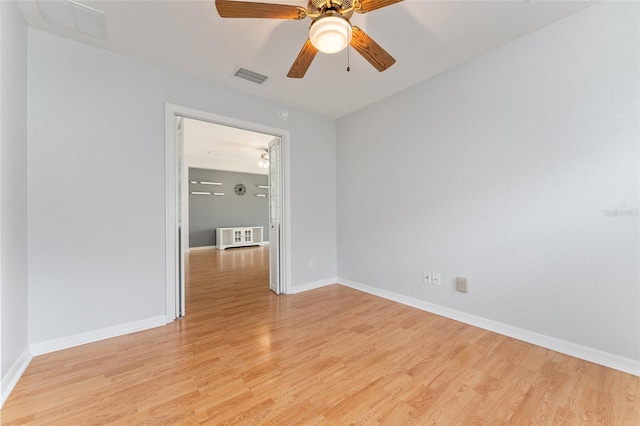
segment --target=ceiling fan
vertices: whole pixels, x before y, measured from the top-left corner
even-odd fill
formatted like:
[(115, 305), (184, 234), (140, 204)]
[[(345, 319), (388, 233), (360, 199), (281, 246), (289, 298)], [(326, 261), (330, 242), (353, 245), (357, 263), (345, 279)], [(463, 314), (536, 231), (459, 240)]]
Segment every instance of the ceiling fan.
[(302, 78), (305, 74), (318, 51), (326, 53), (336, 53), (350, 45), (381, 73), (395, 63), (395, 59), (381, 47), (362, 30), (356, 26), (352, 26), (349, 20), (354, 13), (366, 13), (404, 0), (308, 0), (308, 8), (297, 6), (243, 1), (223, 0), (216, 0), (216, 7), (219, 14), (222, 18), (262, 18), (299, 20), (308, 17), (312, 20), (309, 32), (309, 37), (302, 48), (287, 75), (292, 78)]

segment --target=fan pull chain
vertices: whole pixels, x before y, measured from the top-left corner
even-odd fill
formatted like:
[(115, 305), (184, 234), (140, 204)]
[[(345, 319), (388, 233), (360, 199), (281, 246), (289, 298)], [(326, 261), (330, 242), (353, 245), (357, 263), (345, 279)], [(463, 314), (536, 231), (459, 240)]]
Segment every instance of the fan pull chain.
[(350, 46), (347, 46), (347, 72), (350, 72)]

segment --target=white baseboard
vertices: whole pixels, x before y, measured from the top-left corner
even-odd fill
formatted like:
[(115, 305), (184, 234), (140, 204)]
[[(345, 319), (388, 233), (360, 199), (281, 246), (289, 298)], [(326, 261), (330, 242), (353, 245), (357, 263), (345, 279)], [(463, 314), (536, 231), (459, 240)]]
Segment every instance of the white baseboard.
[(296, 294), (307, 291), (331, 285), (338, 283), (338, 278), (336, 277), (318, 281), (304, 284), (298, 286), (292, 287), (289, 294)]
[(0, 398), (0, 408), (2, 407), (22, 375), (31, 361), (33, 357), (29, 347), (27, 346), (11, 367), (2, 381), (0, 385), (1, 393)]
[(500, 334), (594, 363), (631, 374), (640, 377), (640, 362), (595, 349), (526, 330), (506, 324), (473, 315), (434, 304), (410, 297), (369, 286), (346, 279), (338, 278), (337, 282), (342, 285), (429, 312)]
[[(213, 245), (209, 246), (206, 246), (192, 247), (185, 250), (185, 252), (190, 253), (188, 252), (203, 250), (216, 249), (218, 245)], [(256, 243), (256, 245), (263, 246), (268, 246), (270, 241), (266, 241), (261, 243)], [(228, 248), (232, 248), (230, 245)], [(245, 246), (248, 247), (252, 247), (250, 246)]]
[(156, 327), (166, 325), (166, 315), (146, 319), (86, 332), (34, 344), (30, 346), (32, 356), (40, 355), (109, 338), (123, 335)]
[(216, 245), (212, 245), (210, 246), (206, 246), (192, 247), (187, 250), (187, 252), (202, 250), (213, 249), (217, 248), (217, 246)]

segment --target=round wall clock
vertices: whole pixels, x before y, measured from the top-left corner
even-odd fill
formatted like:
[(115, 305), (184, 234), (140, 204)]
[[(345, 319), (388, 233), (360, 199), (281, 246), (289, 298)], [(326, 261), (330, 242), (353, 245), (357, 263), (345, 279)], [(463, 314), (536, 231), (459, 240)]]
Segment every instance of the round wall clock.
[(235, 184), (234, 191), (237, 195), (241, 196), (245, 195), (246, 191), (246, 188), (244, 184), (240, 183), (236, 185)]

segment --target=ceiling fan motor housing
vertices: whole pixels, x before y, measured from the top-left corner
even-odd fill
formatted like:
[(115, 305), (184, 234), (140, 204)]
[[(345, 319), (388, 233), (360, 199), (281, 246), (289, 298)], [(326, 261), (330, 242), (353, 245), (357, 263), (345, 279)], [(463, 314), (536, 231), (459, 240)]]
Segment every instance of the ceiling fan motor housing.
[[(309, 9), (310, 14), (318, 14), (331, 9), (338, 11), (342, 10), (346, 10), (350, 9), (353, 5), (355, 1), (349, 0), (329, 0), (330, 6), (327, 5), (327, 0), (309, 0), (308, 11)], [(352, 9), (350, 12), (342, 15), (349, 19), (353, 13)]]

